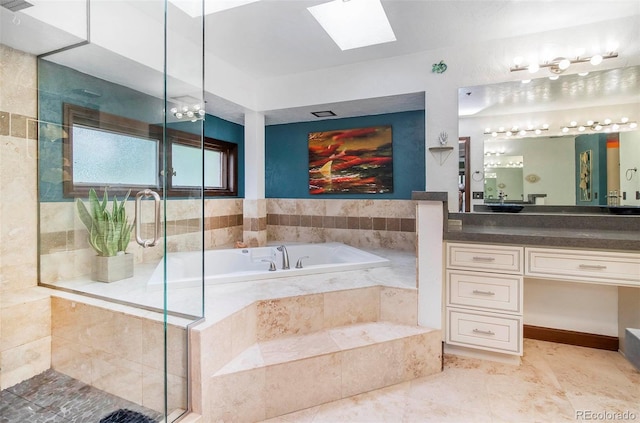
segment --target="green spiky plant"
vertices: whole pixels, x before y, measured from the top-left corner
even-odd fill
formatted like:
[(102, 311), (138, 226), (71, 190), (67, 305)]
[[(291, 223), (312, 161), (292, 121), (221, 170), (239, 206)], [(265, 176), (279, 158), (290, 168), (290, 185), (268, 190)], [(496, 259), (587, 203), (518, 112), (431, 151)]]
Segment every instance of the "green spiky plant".
[(108, 196), (106, 188), (101, 202), (93, 188), (89, 192), (89, 201), (90, 211), (80, 199), (76, 199), (76, 203), (79, 216), (81, 220), (89, 232), (89, 242), (99, 256), (109, 257), (117, 255), (120, 252), (125, 252), (129, 243), (133, 224), (128, 222), (127, 216), (125, 208), (125, 204), (130, 194), (130, 189), (125, 196), (123, 200), (119, 203), (114, 194), (111, 213), (107, 208), (108, 202)]

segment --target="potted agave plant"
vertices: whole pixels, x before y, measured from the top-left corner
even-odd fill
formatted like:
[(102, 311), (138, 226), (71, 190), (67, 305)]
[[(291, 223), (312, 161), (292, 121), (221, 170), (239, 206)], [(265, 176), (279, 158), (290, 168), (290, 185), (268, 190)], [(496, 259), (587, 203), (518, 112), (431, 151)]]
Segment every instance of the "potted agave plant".
[(92, 278), (97, 281), (106, 282), (112, 282), (133, 276), (133, 254), (126, 253), (134, 223), (129, 223), (125, 208), (126, 201), (130, 194), (130, 190), (120, 203), (114, 195), (111, 211), (108, 210), (108, 194), (105, 188), (103, 200), (99, 200), (95, 190), (91, 189), (89, 193), (89, 209), (80, 199), (76, 199), (76, 204), (79, 217), (89, 232), (89, 243), (97, 253), (94, 259), (92, 271)]

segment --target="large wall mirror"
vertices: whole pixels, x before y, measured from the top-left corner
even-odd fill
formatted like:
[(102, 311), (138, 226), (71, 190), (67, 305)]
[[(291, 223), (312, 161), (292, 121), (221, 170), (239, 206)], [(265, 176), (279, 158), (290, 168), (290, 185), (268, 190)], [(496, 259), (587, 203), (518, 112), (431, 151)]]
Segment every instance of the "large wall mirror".
[(464, 87), (459, 90), (459, 108), (460, 136), (471, 137), (471, 161), (472, 191), (482, 193), (483, 199), (477, 199), (475, 204), (502, 201), (514, 203), (572, 206), (611, 205), (640, 206), (640, 130), (637, 126), (640, 116), (640, 65), (622, 68), (567, 75), (551, 75), (527, 81), (514, 81), (483, 86)]

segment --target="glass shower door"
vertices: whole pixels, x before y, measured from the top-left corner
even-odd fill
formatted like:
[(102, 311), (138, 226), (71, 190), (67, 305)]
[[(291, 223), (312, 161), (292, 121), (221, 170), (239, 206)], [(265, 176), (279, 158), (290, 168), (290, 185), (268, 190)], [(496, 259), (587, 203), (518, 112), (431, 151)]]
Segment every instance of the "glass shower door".
[(166, 0), (117, 2), (89, 1), (86, 9), (87, 39), (38, 57), (39, 241), (39, 284), (72, 294), (52, 297), (52, 371), (84, 384), (104, 396), (105, 409), (96, 411), (92, 419), (129, 409), (154, 418), (173, 421), (188, 410), (188, 325), (203, 316), (204, 302), (203, 292), (204, 206), (202, 174), (204, 165), (203, 132), (203, 19), (190, 16)]

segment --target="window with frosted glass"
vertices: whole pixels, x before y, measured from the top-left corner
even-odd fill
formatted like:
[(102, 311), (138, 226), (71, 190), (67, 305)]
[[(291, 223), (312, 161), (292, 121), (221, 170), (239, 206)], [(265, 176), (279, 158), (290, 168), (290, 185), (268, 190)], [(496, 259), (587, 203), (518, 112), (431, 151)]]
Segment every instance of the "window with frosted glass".
[(73, 143), (72, 155), (73, 159), (73, 180), (75, 184), (102, 185), (153, 186), (158, 186), (158, 162), (159, 140), (154, 140), (74, 125), (72, 129)]
[[(202, 150), (199, 148), (177, 144), (172, 144), (172, 169), (174, 173), (172, 180), (173, 186), (177, 187), (181, 186), (190, 187), (200, 186), (202, 182), (202, 163), (201, 159)], [(204, 149), (204, 188), (223, 188), (222, 177), (222, 164), (223, 154), (219, 151)]]
[[(149, 188), (162, 193), (166, 187), (165, 195), (178, 197), (199, 194), (202, 187), (205, 196), (237, 196), (237, 145), (232, 143), (126, 118), (71, 104), (64, 104), (64, 125), (69, 129), (64, 139), (63, 154), (64, 196), (71, 197), (87, 194), (90, 188), (99, 190), (108, 186), (110, 194), (123, 194), (130, 189), (134, 191)], [(167, 171), (162, 170), (166, 164)]]

